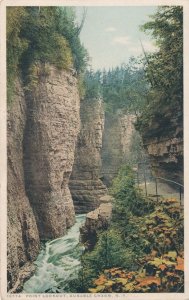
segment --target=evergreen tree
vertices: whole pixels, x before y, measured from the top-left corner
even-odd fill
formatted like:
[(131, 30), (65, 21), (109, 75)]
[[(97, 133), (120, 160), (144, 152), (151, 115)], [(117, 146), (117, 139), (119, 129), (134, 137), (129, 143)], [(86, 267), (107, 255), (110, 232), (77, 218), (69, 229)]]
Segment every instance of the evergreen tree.
[(147, 32), (152, 34), (160, 50), (152, 54), (148, 54), (144, 60), (145, 64), (145, 72), (148, 80), (151, 84), (149, 91), (146, 96), (147, 105), (143, 108), (142, 113), (136, 124), (136, 128), (141, 131), (144, 131), (154, 120), (158, 120), (159, 124), (167, 123), (171, 120), (165, 119), (165, 111), (169, 109), (172, 115), (179, 111), (181, 121), (183, 114), (183, 9), (179, 6), (162, 6), (164, 7), (159, 7), (157, 13), (151, 17), (152, 20), (143, 25), (142, 29)]

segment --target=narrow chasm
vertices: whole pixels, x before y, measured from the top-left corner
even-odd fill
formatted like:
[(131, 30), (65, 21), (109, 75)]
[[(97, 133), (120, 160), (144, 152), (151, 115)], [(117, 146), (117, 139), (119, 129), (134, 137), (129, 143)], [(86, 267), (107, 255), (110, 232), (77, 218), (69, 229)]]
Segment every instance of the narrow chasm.
[(79, 236), (80, 234), (79, 229), (81, 225), (85, 222), (85, 215), (77, 215), (75, 224), (68, 231), (65, 236), (55, 239), (51, 240), (42, 245), (42, 249), (35, 262), (36, 268), (36, 272), (24, 285), (22, 293), (62, 293), (69, 292), (69, 283), (74, 280), (78, 278), (78, 274), (81, 267), (81, 263), (80, 259), (83, 252), (83, 246), (79, 244)]
[[(7, 193), (7, 290), (9, 294), (21, 294), (24, 298), (28, 294), (103, 293), (184, 293), (184, 219), (183, 86), (183, 6), (138, 7), (126, 5), (122, 7), (106, 7), (16, 6), (7, 7)], [(136, 38), (139, 34), (139, 29), (152, 35), (141, 42), (141, 52)], [(128, 36), (120, 36), (123, 30), (128, 29)], [(86, 48), (94, 50), (92, 59)], [(90, 48), (91, 37), (96, 39)], [(110, 28), (109, 19), (113, 22)]]

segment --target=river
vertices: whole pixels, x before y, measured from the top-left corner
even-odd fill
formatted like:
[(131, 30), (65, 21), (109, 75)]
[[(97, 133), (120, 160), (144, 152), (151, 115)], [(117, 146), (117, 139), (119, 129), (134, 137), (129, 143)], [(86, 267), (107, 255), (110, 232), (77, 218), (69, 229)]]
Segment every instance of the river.
[(77, 279), (78, 273), (81, 267), (80, 258), (83, 251), (83, 246), (79, 242), (79, 229), (83, 224), (85, 220), (85, 215), (76, 215), (76, 222), (68, 231), (66, 235), (60, 238), (46, 242), (43, 248), (40, 252), (35, 263), (37, 267), (34, 275), (24, 284), (23, 293), (61, 293), (68, 292), (68, 285), (70, 280)]

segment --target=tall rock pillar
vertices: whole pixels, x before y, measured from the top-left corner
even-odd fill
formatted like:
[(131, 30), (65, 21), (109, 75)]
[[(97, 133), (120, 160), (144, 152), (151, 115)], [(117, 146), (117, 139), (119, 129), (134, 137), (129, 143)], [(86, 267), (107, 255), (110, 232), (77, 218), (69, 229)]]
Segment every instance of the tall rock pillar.
[(100, 203), (99, 201), (101, 196), (105, 195), (107, 192), (106, 188), (100, 179), (101, 165), (101, 159), (102, 137), (104, 126), (104, 111), (102, 101), (101, 99), (86, 99), (81, 102), (80, 116), (81, 120), (81, 127), (77, 142), (74, 165), (73, 170), (69, 184), (73, 199), (76, 212), (79, 213), (85, 213), (93, 210), (98, 207)]

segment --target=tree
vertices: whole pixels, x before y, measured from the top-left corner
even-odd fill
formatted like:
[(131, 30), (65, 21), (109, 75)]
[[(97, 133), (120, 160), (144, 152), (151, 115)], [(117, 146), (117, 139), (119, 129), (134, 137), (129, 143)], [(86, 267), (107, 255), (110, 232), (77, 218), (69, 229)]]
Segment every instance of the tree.
[(178, 6), (165, 6), (159, 8), (156, 14), (152, 17), (152, 21), (148, 22), (142, 26), (142, 29), (147, 32), (151, 32), (153, 37), (155, 38), (156, 43), (160, 50), (154, 54), (149, 56), (150, 61), (146, 68), (147, 73), (149, 74), (149, 68), (154, 69), (153, 76), (154, 74), (154, 85), (156, 89), (164, 90), (165, 95), (176, 94), (180, 97), (182, 96), (183, 78), (183, 12), (182, 7)]
[(94, 94), (95, 97), (99, 96), (103, 98), (105, 105), (106, 111), (113, 112), (118, 109), (124, 109), (131, 113), (138, 115), (142, 108), (146, 99), (146, 94), (148, 90), (149, 85), (144, 75), (144, 70), (138, 65), (138, 61), (133, 58), (132, 57), (127, 65), (121, 65), (121, 67), (117, 67), (108, 71), (104, 70), (102, 73), (99, 69), (95, 72), (91, 70), (86, 72), (84, 82), (85, 80), (86, 93), (88, 98), (90, 98), (90, 92), (93, 98)]
[(111, 190), (111, 192), (114, 198), (113, 205), (112, 217), (112, 221), (121, 229), (126, 228), (132, 215), (139, 216), (144, 215), (150, 211), (154, 206), (146, 199), (144, 197), (140, 191), (136, 188), (135, 183), (135, 179), (134, 172), (131, 167), (126, 165), (126, 166), (122, 167), (119, 172), (117, 177), (113, 180), (113, 184)]
[(86, 50), (80, 41), (79, 35), (82, 25), (77, 25), (74, 9), (69, 7), (33, 7), (11, 7), (7, 9), (7, 57), (8, 91), (13, 91), (14, 80), (18, 71), (23, 74), (24, 83), (28, 86), (35, 76), (35, 65), (44, 65), (47, 63), (51, 64), (60, 69), (66, 69), (75, 68), (80, 77), (86, 68), (88, 61), (88, 55)]
[(85, 73), (84, 79), (85, 85), (85, 98), (89, 100), (96, 98), (98, 98), (102, 97), (102, 93), (101, 76), (101, 72), (99, 71), (94, 72), (93, 70), (87, 70)]
[(27, 40), (20, 37), (20, 33), (24, 22), (27, 17), (27, 13), (25, 9), (22, 7), (7, 7), (7, 41), (7, 94), (8, 102), (9, 104), (14, 93), (14, 83), (16, 74), (18, 74), (19, 70), (18, 68), (19, 62), (23, 52), (28, 48), (28, 42)]
[(164, 124), (168, 124), (170, 118), (166, 118), (166, 110), (168, 110), (174, 115), (176, 111), (180, 113), (182, 119), (183, 111), (183, 11), (181, 6), (164, 6), (159, 8), (155, 15), (151, 16), (152, 20), (148, 22), (141, 27), (146, 33), (151, 33), (159, 49), (156, 53), (146, 55), (148, 60), (144, 59), (145, 71), (149, 84), (151, 81), (151, 86), (147, 94), (146, 99), (147, 104), (144, 108), (141, 115), (138, 119), (135, 128), (142, 132), (148, 128), (148, 127), (154, 120), (159, 122), (159, 127)]

